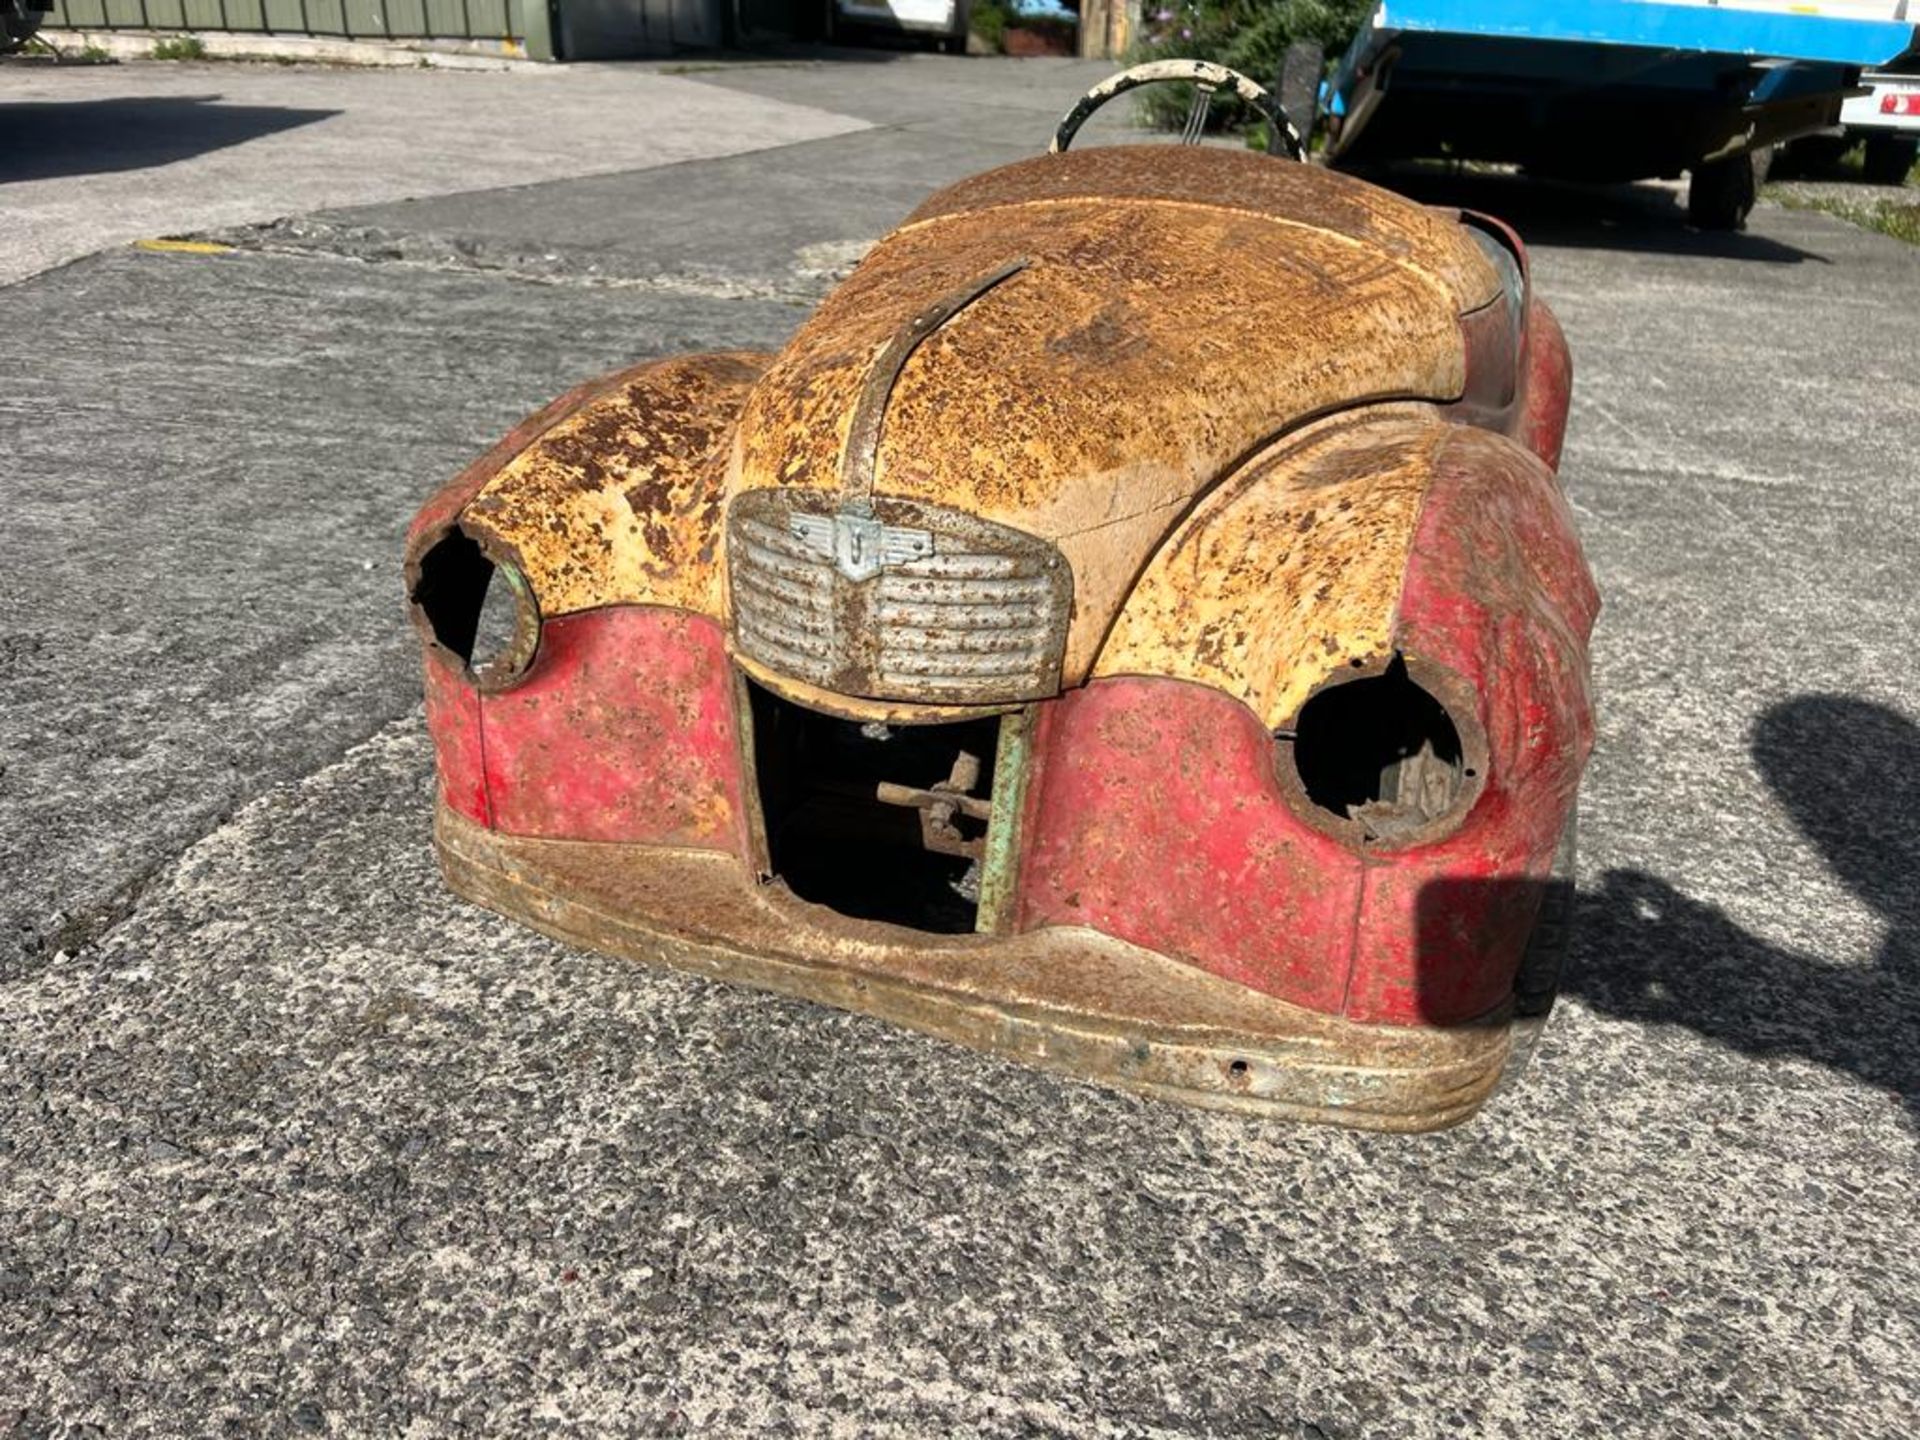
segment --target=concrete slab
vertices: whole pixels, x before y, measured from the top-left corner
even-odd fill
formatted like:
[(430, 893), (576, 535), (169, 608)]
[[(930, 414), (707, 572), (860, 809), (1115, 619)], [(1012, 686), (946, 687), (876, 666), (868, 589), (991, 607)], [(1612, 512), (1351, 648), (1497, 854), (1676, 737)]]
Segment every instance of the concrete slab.
[(0, 128), (12, 138), (0, 153), (0, 285), (115, 243), (226, 224), (260, 222), (296, 212), (499, 185), (637, 169), (803, 141), (863, 128), (862, 120), (697, 83), (661, 71), (619, 66), (540, 67), (503, 74), (438, 71), (375, 71), (235, 63), (162, 63), (67, 67), (1, 62)]
[(482, 269), (539, 281), (662, 289), (721, 297), (758, 295), (814, 304), (877, 238), (897, 224), (933, 187), (1027, 155), (1032, 149), (935, 130), (878, 128), (717, 160), (562, 182), (502, 188), (389, 204), (342, 208), (274, 223), (209, 231), (212, 239), (272, 253), (332, 255), (444, 268)]
[[(336, 253), (437, 265), (478, 266), (527, 277), (817, 299), (860, 253), (936, 187), (1043, 151), (1064, 108), (1112, 68), (1104, 62), (969, 60), (873, 50), (859, 60), (692, 64), (672, 68), (706, 85), (773, 101), (861, 117), (873, 129), (703, 162), (601, 176), (588, 182), (506, 186), (418, 200), (332, 209), (265, 228), (220, 232), (216, 238), (275, 251)], [(1091, 133), (1092, 142), (1132, 137), (1125, 104)]]

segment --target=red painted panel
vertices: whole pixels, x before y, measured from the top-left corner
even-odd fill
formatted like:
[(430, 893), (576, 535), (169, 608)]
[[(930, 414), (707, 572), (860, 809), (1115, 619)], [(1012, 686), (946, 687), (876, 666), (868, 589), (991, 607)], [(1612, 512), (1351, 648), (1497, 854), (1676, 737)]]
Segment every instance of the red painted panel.
[(1479, 694), (1490, 759), (1483, 793), (1462, 829), (1438, 844), (1376, 856), (1370, 866), (1356, 937), (1355, 966), (1346, 1011), (1351, 1019), (1392, 1023), (1452, 1023), (1484, 1013), (1505, 999), (1532, 923), (1546, 875), (1592, 742), (1586, 647), (1598, 602), (1558, 486), (1539, 458), (1498, 436), (1461, 429), (1440, 453), (1411, 551), (1398, 614), (1397, 644), (1403, 651), (1452, 670)]
[(1019, 912), (1023, 929), (1052, 924), (1090, 926), (1303, 1006), (1338, 1012), (1344, 993), (1362, 876), (1358, 857), (1301, 821), (1283, 801), (1274, 776), (1274, 740), (1241, 702), (1206, 687), (1164, 679), (1126, 677), (1095, 682), (1043, 708), (1036, 744)]
[(1557, 471), (1561, 457), (1572, 386), (1572, 361), (1561, 327), (1547, 304), (1536, 298), (1529, 304), (1527, 353), (1522, 400), (1522, 415), (1517, 438), (1552, 470)]
[(517, 835), (678, 845), (745, 853), (745, 805), (729, 668), (719, 624), (708, 618), (659, 607), (617, 606), (559, 617), (544, 622), (540, 650), (528, 679), (511, 690), (482, 697), (485, 775), (494, 828)]
[(1311, 827), (1288, 807), (1273, 778), (1273, 740), (1239, 702), (1201, 686), (1138, 677), (1099, 681), (1044, 708), (1037, 740), (1019, 908), (1022, 925), (1086, 924), (1286, 1000), (1367, 1023), (1444, 1024), (1472, 1021), (1505, 1001), (1592, 738), (1585, 647), (1598, 603), (1557, 484), (1538, 458), (1501, 436), (1464, 428), (1449, 435), (1413, 543), (1396, 622), (1399, 648), (1456, 674), (1480, 699), (1490, 758), (1482, 794), (1462, 829), (1434, 845), (1361, 853)]
[(427, 654), (425, 666), (425, 695), (427, 726), (436, 749), (436, 763), (442, 797), (457, 812), (484, 825), (492, 824), (482, 760), (481, 723), (478, 694), (459, 671), (435, 654)]

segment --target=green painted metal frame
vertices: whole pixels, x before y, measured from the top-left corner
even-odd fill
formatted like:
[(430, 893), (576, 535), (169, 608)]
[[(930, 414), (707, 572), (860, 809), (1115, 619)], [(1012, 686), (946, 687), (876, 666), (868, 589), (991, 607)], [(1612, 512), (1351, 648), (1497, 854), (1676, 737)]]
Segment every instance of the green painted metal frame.
[(993, 806), (984, 843), (976, 924), (979, 933), (1002, 934), (1011, 933), (1021, 850), (1021, 838), (1032, 757), (1033, 708), (1027, 707), (1002, 715), (998, 733), (993, 778)]

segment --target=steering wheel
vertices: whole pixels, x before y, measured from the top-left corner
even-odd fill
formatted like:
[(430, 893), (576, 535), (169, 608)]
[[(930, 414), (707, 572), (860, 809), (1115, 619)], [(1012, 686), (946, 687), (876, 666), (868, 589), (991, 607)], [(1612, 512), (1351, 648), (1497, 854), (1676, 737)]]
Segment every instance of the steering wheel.
[(1271, 93), (1244, 75), (1216, 63), (1190, 59), (1171, 59), (1151, 62), (1122, 71), (1091, 89), (1062, 119), (1049, 146), (1049, 153), (1064, 153), (1082, 125), (1097, 109), (1118, 95), (1144, 85), (1163, 82), (1190, 82), (1197, 88), (1179, 140), (1183, 144), (1199, 144), (1215, 93), (1230, 88), (1239, 98), (1262, 113), (1271, 124), (1272, 150), (1296, 161), (1305, 160), (1305, 142)]

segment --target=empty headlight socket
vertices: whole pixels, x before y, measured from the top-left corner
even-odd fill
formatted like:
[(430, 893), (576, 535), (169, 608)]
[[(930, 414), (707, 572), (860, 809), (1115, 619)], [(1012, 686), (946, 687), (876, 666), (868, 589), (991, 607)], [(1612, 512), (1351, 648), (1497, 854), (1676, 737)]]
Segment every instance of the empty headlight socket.
[(485, 693), (511, 689), (526, 678), (538, 651), (541, 623), (538, 603), (516, 560), (470, 534), (456, 522), (422, 537), (408, 556), (406, 574), (412, 618), (432, 652), (447, 663), (457, 665), (475, 687)]
[(1457, 830), (1485, 788), (1489, 754), (1473, 690), (1449, 671), (1398, 651), (1379, 661), (1356, 660), (1321, 683), (1301, 707), (1292, 724), (1276, 731), (1275, 770), (1281, 790), (1297, 813), (1317, 829), (1345, 843), (1375, 849), (1399, 849), (1438, 841)]

